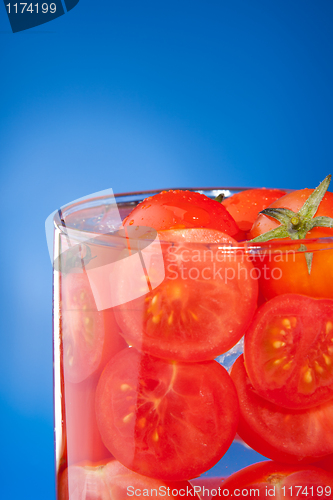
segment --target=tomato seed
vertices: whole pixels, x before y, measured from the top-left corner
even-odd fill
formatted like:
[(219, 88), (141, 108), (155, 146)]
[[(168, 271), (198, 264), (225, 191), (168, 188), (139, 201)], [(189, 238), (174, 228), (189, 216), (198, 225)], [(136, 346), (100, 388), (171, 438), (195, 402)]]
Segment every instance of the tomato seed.
[(131, 386), (127, 384), (121, 384), (120, 389), (121, 387), (121, 391), (126, 391), (132, 388), (131, 387)]
[(129, 414), (124, 417), (123, 420), (124, 423), (127, 423), (133, 418), (134, 414), (133, 412)]
[(155, 431), (152, 437), (153, 441), (156, 442), (159, 440), (159, 436), (156, 430)]
[(321, 374), (325, 371), (324, 370), (319, 364), (316, 360), (315, 363), (315, 371), (316, 369), (317, 373)]
[(326, 365), (330, 366), (329, 365), (331, 364), (331, 360), (329, 356), (324, 353), (323, 352), (323, 357), (325, 361)]
[(307, 370), (305, 373), (303, 378), (306, 383), (309, 384), (313, 381), (311, 370)]
[[(282, 320), (282, 324), (285, 328), (290, 329), (291, 329), (291, 323), (289, 319), (287, 318), (286, 318)], [(280, 331), (283, 332), (284, 335), (286, 333), (282, 330)]]
[(285, 342), (279, 341), (274, 341), (273, 343), (273, 347), (276, 349), (280, 348), (286, 345)]
[(195, 321), (198, 321), (198, 317), (194, 312), (190, 311), (190, 313)]
[(168, 318), (168, 325), (171, 325), (173, 321), (173, 311), (172, 311)]
[(141, 429), (145, 427), (147, 419), (146, 421), (146, 417), (145, 419), (144, 417), (140, 419), (137, 424), (140, 429), (141, 427)]

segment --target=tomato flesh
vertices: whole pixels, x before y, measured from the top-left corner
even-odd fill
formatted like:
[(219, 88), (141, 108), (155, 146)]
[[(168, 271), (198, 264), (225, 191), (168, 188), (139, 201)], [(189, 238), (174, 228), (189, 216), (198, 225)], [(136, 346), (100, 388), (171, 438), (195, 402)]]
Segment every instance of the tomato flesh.
[[(159, 238), (163, 242), (162, 246), (165, 272), (165, 279), (159, 286), (144, 296), (129, 302), (120, 299), (121, 305), (115, 309), (117, 318), (122, 334), (129, 344), (145, 352), (162, 358), (187, 361), (200, 361), (212, 359), (225, 352), (238, 342), (249, 325), (257, 304), (257, 284), (252, 263), (247, 261), (243, 253), (237, 253), (236, 241), (224, 233), (218, 231), (203, 229), (185, 229), (159, 232)], [(127, 285), (121, 286), (121, 277), (118, 278), (118, 294), (128, 295)]]
[(258, 189), (248, 189), (235, 194), (223, 200), (222, 204), (225, 206), (230, 214), (236, 222), (241, 231), (247, 232), (251, 229), (253, 224), (258, 216), (258, 213), (286, 194), (286, 192), (278, 189), (273, 189), (262, 188)]
[(101, 376), (96, 393), (96, 412), (98, 425), (104, 444), (119, 461), (131, 470), (147, 476), (167, 480), (181, 480), (196, 477), (214, 465), (224, 455), (234, 438), (238, 422), (238, 403), (235, 388), (226, 370), (215, 361), (191, 364), (164, 360), (141, 354), (133, 348), (129, 348), (119, 353), (106, 367)]
[(258, 310), (250, 327), (245, 336), (244, 353), (246, 369), (252, 384), (259, 395), (276, 404), (293, 409), (309, 408), (333, 398), (333, 300), (327, 299), (314, 299), (305, 296), (293, 294), (284, 294), (269, 301)]
[(64, 367), (65, 379), (73, 383), (79, 383), (93, 374), (97, 375), (114, 354), (125, 347), (126, 343), (119, 334), (119, 328), (115, 320), (113, 309), (98, 312), (86, 273), (74, 272), (62, 277), (62, 304), (61, 325), (63, 345)]
[(333, 400), (310, 409), (300, 410), (291, 410), (271, 403), (257, 394), (251, 383), (244, 366), (243, 356), (240, 356), (233, 365), (231, 372), (231, 376), (237, 391), (240, 407), (240, 420), (238, 428), (238, 433), (243, 440), (256, 451), (269, 458), (285, 463), (314, 462), (322, 457), (333, 453), (333, 434), (326, 431), (330, 428), (333, 418)]
[(197, 192), (182, 190), (161, 191), (162, 192), (146, 199), (137, 206), (126, 218), (123, 222), (124, 226), (131, 225), (144, 226), (151, 227), (157, 230), (193, 228), (208, 228), (222, 231), (234, 237), (239, 233), (239, 229), (233, 218), (222, 204), (205, 196)]

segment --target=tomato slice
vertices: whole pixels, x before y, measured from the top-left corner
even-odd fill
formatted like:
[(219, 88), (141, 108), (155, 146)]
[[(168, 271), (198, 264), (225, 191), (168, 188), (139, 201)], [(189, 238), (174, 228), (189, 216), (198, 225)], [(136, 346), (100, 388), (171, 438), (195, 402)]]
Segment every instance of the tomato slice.
[[(242, 251), (235, 248), (238, 242), (224, 233), (209, 229), (187, 229), (158, 232), (162, 245), (165, 273), (165, 280), (151, 292), (125, 304), (128, 294), (127, 284), (122, 287), (122, 276), (117, 278), (120, 307), (115, 308), (115, 314), (123, 335), (129, 344), (145, 352), (162, 358), (187, 361), (200, 361), (212, 359), (225, 352), (238, 342), (249, 325), (255, 311), (258, 291), (255, 270)], [(139, 296), (134, 290), (131, 296)]]
[(112, 460), (107, 463), (103, 462), (96, 464), (86, 464), (78, 466), (71, 466), (66, 469), (60, 478), (59, 491), (59, 500), (70, 500), (74, 499), (85, 500), (123, 500), (132, 496), (135, 498), (147, 496), (151, 498), (155, 497), (159, 498), (161, 497), (176, 498), (196, 497), (192, 486), (187, 481), (173, 482), (167, 482), (142, 476), (128, 469), (115, 460)]
[(230, 476), (221, 486), (221, 491), (223, 494), (223, 498), (259, 498), (263, 499), (272, 498), (279, 500), (293, 500), (297, 498), (317, 499), (322, 498), (332, 498), (333, 488), (333, 476), (322, 470), (316, 467), (312, 466), (297, 467), (268, 461), (255, 464), (245, 468)]
[(134, 209), (126, 218), (123, 222), (124, 226), (130, 225), (145, 226), (159, 230), (193, 228), (207, 228), (219, 230), (235, 237), (238, 233), (239, 229), (233, 218), (222, 204), (204, 195), (197, 192), (184, 190), (171, 190), (162, 192), (146, 199), (138, 205)]
[(252, 384), (259, 395), (276, 404), (293, 409), (308, 408), (329, 400), (333, 398), (333, 300), (327, 299), (314, 299), (305, 296), (293, 294), (285, 294), (274, 298), (262, 306), (258, 311), (250, 327), (245, 336), (244, 353), (246, 369)]
[(215, 361), (191, 364), (164, 360), (140, 353), (133, 348), (118, 353), (106, 367), (101, 376), (96, 393), (96, 411), (98, 426), (104, 443), (117, 460), (133, 471), (151, 477), (167, 480), (178, 480), (189, 479), (199, 475), (216, 464), (228, 449), (235, 435), (238, 422), (238, 404), (236, 392), (230, 377), (224, 368)]
[(286, 463), (313, 462), (319, 460), (319, 458), (333, 453), (333, 433), (327, 431), (332, 427), (333, 417), (333, 400), (313, 408), (301, 410), (290, 410), (271, 403), (257, 394), (250, 381), (244, 366), (243, 356), (240, 356), (233, 365), (231, 372), (231, 376), (237, 391), (240, 407), (240, 420), (238, 428), (238, 433), (245, 442), (259, 453), (271, 459)]
[(231, 196), (223, 200), (222, 204), (226, 207), (228, 211), (236, 222), (241, 231), (249, 232), (253, 224), (258, 216), (259, 212), (263, 210), (280, 198), (286, 194), (286, 192), (278, 189), (273, 189), (262, 188), (258, 189), (247, 189)]
[(61, 329), (62, 335), (65, 379), (74, 383), (81, 382), (93, 374), (98, 374), (115, 353), (124, 348), (126, 344), (119, 334), (119, 328), (115, 320), (113, 309), (98, 312), (86, 272), (69, 273), (61, 278), (61, 298), (62, 302), (61, 317)]

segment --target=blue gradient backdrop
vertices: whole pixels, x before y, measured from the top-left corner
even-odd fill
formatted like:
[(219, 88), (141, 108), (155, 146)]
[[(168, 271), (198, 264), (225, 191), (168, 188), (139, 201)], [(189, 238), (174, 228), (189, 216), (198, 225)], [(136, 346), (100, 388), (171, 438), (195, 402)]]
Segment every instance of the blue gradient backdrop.
[(333, 2), (326, 0), (219, 0), (121, 1), (82, 0), (72, 11), (50, 23), (22, 33), (12, 34), (4, 6), (0, 4), (0, 152), (2, 236), (1, 240), (1, 347), (0, 351), (1, 499), (54, 500), (52, 393), (51, 295), (51, 268), (44, 235), (44, 220), (53, 210), (79, 197), (110, 187), (116, 192), (176, 186), (238, 185), (294, 188), (315, 186), (332, 170), (333, 70)]

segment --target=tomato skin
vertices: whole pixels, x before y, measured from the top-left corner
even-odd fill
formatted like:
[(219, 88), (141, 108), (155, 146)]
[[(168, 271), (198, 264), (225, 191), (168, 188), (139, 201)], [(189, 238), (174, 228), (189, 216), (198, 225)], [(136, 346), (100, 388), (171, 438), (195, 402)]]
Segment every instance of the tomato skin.
[[(314, 190), (306, 188), (304, 189), (291, 192), (280, 198), (271, 204), (269, 208), (287, 208), (295, 212), (297, 212), (304, 204)], [(255, 221), (250, 233), (250, 237), (254, 238), (266, 232), (279, 226), (279, 222), (272, 218), (261, 213)], [(326, 192), (314, 217), (321, 216), (333, 217), (333, 193), (330, 192)], [(317, 227), (307, 233), (306, 239), (318, 238), (328, 236), (333, 236), (333, 228)]]
[[(122, 334), (128, 343), (139, 350), (161, 358), (192, 362), (214, 359), (219, 355), (227, 351), (239, 341), (249, 325), (256, 308), (258, 289), (256, 277), (252, 263), (247, 260), (242, 252), (235, 249), (237, 242), (225, 233), (209, 229), (178, 229), (180, 230), (162, 231), (158, 233), (162, 246), (165, 274), (165, 278), (161, 284), (149, 293), (132, 301), (118, 300), (122, 305), (115, 308), (116, 317)], [(127, 286), (121, 287), (121, 277), (118, 278), (118, 294), (128, 296)]]
[(162, 192), (146, 199), (137, 206), (126, 218), (123, 223), (124, 226), (130, 225), (145, 226), (159, 230), (193, 228), (207, 228), (219, 230), (228, 234), (234, 237), (239, 233), (239, 229), (233, 218), (222, 204), (200, 193), (184, 190), (171, 190)]
[(252, 323), (245, 336), (244, 347), (244, 354), (246, 369), (252, 384), (259, 395), (278, 405), (293, 409), (300, 409), (309, 408), (333, 399), (333, 373), (332, 369), (333, 339), (333, 301), (329, 299), (314, 299), (305, 296), (293, 294), (286, 294), (278, 296), (264, 304), (257, 312)]
[[(306, 466), (300, 467), (282, 464), (275, 462), (268, 461), (258, 463), (245, 468), (237, 472), (232, 475), (222, 483), (221, 488), (223, 491), (223, 498), (274, 498), (278, 500), (291, 500), (297, 498), (319, 499), (320, 498), (331, 498), (331, 495), (319, 494), (322, 486), (324, 493), (326, 488), (328, 493), (333, 491), (333, 476), (322, 470), (313, 466)], [(307, 485), (307, 493), (303, 490)], [(226, 493), (229, 489), (229, 495)], [(301, 490), (297, 489), (301, 486)]]
[[(149, 497), (152, 489), (156, 489), (158, 494), (153, 493), (156, 498), (167, 496), (170, 498), (185, 498), (189, 496), (196, 497), (190, 483), (185, 481), (177, 482), (165, 482), (160, 480), (148, 478), (131, 471), (115, 460), (106, 462), (94, 463), (86, 463), (79, 466), (71, 466), (66, 469), (60, 478), (59, 491), (59, 500), (70, 500), (73, 498), (81, 500), (124, 500), (130, 497), (144, 496), (144, 490), (149, 492)], [(135, 496), (136, 491), (142, 494)], [(169, 487), (169, 495), (166, 494)], [(173, 490), (175, 494), (171, 494)], [(176, 493), (180, 491), (180, 495)]]
[[(260, 273), (259, 283), (261, 291), (267, 300), (284, 293), (297, 293), (319, 298), (333, 298), (333, 250), (318, 250), (313, 253), (311, 272), (309, 275), (304, 254), (300, 253), (286, 254), (281, 254), (280, 258), (272, 259), (268, 257), (255, 258), (254, 262)], [(287, 208), (295, 212), (299, 210), (313, 191), (312, 189), (305, 189), (289, 193), (270, 205), (270, 208)], [(279, 226), (279, 222), (261, 213), (256, 220), (248, 236), (252, 239)], [(315, 216), (333, 217), (333, 193), (327, 191), (320, 204)], [(317, 227), (307, 233), (306, 239), (333, 237), (333, 228)], [(277, 277), (272, 279), (272, 269)], [(282, 239), (273, 241), (288, 241), (290, 239)], [(269, 275), (270, 279), (264, 277)]]
[(226, 207), (228, 211), (238, 225), (239, 229), (247, 233), (251, 230), (253, 224), (258, 217), (258, 213), (286, 194), (287, 192), (277, 189), (258, 188), (260, 189), (247, 189), (231, 196), (223, 200), (222, 204)]
[(61, 329), (63, 348), (64, 379), (73, 383), (79, 383), (93, 375), (97, 377), (111, 357), (127, 345), (119, 334), (119, 329), (112, 309), (101, 311), (97, 310), (90, 284), (86, 273), (74, 272), (61, 277), (61, 298), (62, 302), (61, 315)]
[(215, 361), (188, 364), (163, 360), (140, 353), (133, 348), (119, 352), (106, 367), (101, 376), (96, 393), (96, 411), (98, 426), (104, 443), (117, 460), (130, 469), (146, 476), (166, 480), (182, 480), (196, 477), (214, 465), (222, 457), (229, 447), (235, 435), (238, 422), (238, 403), (236, 391), (230, 377), (224, 368)]
[(333, 433), (328, 432), (333, 420), (333, 400), (310, 409), (302, 410), (290, 410), (271, 403), (258, 395), (252, 385), (245, 369), (243, 355), (235, 361), (230, 374), (237, 391), (240, 407), (240, 419), (238, 429), (239, 436), (250, 446), (259, 453), (273, 460), (286, 463), (309, 463), (317, 461), (319, 458), (333, 453)]

